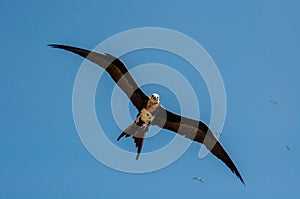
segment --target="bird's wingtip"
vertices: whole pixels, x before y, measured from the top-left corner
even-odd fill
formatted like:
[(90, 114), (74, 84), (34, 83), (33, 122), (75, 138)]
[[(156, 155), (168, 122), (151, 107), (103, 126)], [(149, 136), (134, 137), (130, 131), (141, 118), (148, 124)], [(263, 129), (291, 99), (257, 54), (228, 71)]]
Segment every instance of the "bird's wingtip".
[(55, 47), (54, 48), (58, 45), (56, 44), (47, 44), (47, 46), (51, 47)]
[(61, 48), (66, 47), (68, 46), (57, 44), (47, 44), (47, 46), (54, 48)]
[(246, 185), (241, 175), (240, 176), (239, 172), (237, 176), (243, 184), (245, 187)]
[(242, 182), (244, 186), (246, 186), (245, 182), (242, 177), (237, 168), (234, 166), (235, 167), (230, 170), (234, 173), (232, 174), (235, 174), (238, 179)]
[(246, 186), (246, 185), (243, 179), (241, 177), (240, 179), (244, 186)]

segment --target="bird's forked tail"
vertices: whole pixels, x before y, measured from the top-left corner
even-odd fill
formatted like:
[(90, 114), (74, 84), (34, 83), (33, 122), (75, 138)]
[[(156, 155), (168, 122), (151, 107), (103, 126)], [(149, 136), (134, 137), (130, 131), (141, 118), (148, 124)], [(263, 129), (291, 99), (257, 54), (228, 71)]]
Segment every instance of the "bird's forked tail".
[(143, 144), (146, 133), (148, 129), (148, 127), (142, 126), (137, 125), (136, 123), (132, 123), (121, 133), (117, 139), (118, 142), (123, 136), (128, 137), (132, 136), (132, 139), (133, 137), (137, 149), (137, 153), (136, 160), (138, 160)]

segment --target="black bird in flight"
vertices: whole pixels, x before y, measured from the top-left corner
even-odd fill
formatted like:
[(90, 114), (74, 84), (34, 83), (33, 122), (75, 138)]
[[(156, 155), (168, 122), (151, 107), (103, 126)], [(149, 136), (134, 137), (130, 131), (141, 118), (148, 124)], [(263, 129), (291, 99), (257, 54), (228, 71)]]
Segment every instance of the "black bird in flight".
[(195, 180), (199, 182), (203, 183), (203, 180), (202, 179), (198, 177), (194, 177), (193, 180)]
[(63, 49), (79, 55), (85, 58), (103, 68), (108, 72), (111, 77), (125, 93), (139, 112), (134, 122), (125, 129), (118, 138), (118, 140), (123, 136), (128, 137), (132, 136), (137, 148), (137, 155), (136, 159), (138, 159), (140, 153), (143, 145), (145, 135), (150, 125), (154, 125), (172, 131), (192, 140), (193, 141), (204, 144), (207, 149), (214, 155), (226, 164), (229, 169), (240, 179), (243, 184), (245, 184), (243, 178), (227, 153), (213, 133), (206, 124), (201, 121), (188, 118), (171, 112), (165, 109), (159, 102), (159, 95), (154, 93), (151, 97), (147, 96), (141, 89), (130, 74), (124, 63), (119, 59), (107, 53), (99, 53), (75, 47), (63, 45), (52, 44), (48, 45), (55, 48)]

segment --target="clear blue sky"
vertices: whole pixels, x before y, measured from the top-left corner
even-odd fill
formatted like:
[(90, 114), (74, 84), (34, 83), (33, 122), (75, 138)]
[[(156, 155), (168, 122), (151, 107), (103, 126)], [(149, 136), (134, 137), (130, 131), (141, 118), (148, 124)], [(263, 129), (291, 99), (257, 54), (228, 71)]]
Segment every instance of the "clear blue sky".
[[(1, 93), (0, 130), (0, 198), (166, 198), (299, 198), (300, 164), (300, 149), (297, 143), (300, 138), (300, 95), (299, 68), (300, 2), (295, 0), (285, 1), (272, 0), (242, 1), (173, 1), (169, 3), (160, 1), (58, 1), (12, 1), (2, 0), (0, 4), (1, 63), (0, 84)], [(186, 34), (202, 44), (218, 66), (223, 78), (227, 95), (227, 115), (221, 141), (241, 172), (246, 183), (246, 188), (237, 179), (221, 162), (211, 155), (199, 160), (197, 155), (200, 147), (196, 142), (178, 161), (166, 168), (155, 172), (144, 174), (127, 174), (106, 167), (89, 154), (81, 142), (75, 128), (72, 115), (72, 92), (74, 80), (82, 59), (69, 53), (52, 49), (45, 45), (52, 43), (61, 43), (91, 49), (108, 37), (125, 30), (144, 26), (155, 26), (173, 29)], [(132, 53), (123, 57), (129, 68), (148, 62), (159, 62), (177, 69), (190, 66), (170, 55), (154, 51)], [(202, 80), (192, 79), (191, 83), (195, 86), (201, 102), (201, 119), (208, 123), (210, 116), (210, 103), (206, 88)], [(97, 96), (105, 94), (109, 96), (114, 85), (107, 75), (98, 87)], [(159, 138), (174, 136), (170, 132), (165, 131), (146, 143), (143, 150), (149, 151), (160, 145)], [(111, 131), (110, 138), (115, 139), (121, 132), (108, 118), (106, 124)], [(134, 151), (132, 141), (127, 139), (117, 144)], [(103, 100), (97, 97), (97, 107), (100, 111), (108, 102), (108, 97)], [(164, 101), (164, 106), (176, 111), (175, 102)], [(191, 179), (196, 176), (202, 178), (205, 183), (197, 183)], [(154, 87), (146, 86), (145, 90), (150, 95)], [(276, 100), (277, 104), (272, 104), (269, 100)], [(288, 144), (290, 151), (285, 148)]]

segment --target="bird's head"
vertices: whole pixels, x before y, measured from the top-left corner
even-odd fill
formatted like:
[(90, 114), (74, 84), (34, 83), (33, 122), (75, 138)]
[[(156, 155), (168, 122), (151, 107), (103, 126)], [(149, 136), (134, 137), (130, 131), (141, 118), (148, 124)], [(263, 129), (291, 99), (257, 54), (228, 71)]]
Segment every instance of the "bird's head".
[(157, 102), (159, 102), (159, 95), (157, 93), (153, 93), (151, 96), (151, 99)]

